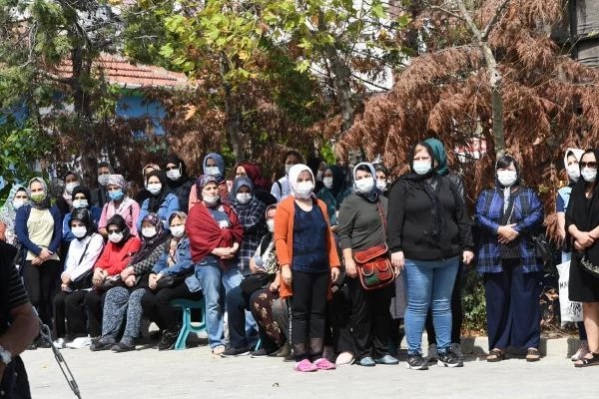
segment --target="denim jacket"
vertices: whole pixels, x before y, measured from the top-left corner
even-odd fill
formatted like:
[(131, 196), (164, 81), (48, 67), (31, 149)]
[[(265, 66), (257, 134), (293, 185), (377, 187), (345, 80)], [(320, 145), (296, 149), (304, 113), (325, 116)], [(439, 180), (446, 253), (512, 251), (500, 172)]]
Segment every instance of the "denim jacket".
[[(171, 214), (175, 212), (180, 210), (179, 200), (173, 193), (169, 193), (165, 198), (158, 210), (157, 214), (163, 222), (165, 229), (169, 229), (169, 225), (168, 221)], [(143, 203), (140, 212), (137, 224), (137, 228), (138, 232), (142, 232), (142, 224), (144, 217), (150, 213), (148, 208), (150, 199), (143, 200)]]
[(175, 258), (175, 265), (168, 267), (169, 246), (156, 263), (152, 270), (153, 273), (165, 275), (178, 276), (182, 275), (187, 276), (185, 282), (191, 292), (195, 292), (199, 291), (201, 287), (197, 276), (196, 269), (191, 257), (189, 237), (185, 237), (178, 243)]

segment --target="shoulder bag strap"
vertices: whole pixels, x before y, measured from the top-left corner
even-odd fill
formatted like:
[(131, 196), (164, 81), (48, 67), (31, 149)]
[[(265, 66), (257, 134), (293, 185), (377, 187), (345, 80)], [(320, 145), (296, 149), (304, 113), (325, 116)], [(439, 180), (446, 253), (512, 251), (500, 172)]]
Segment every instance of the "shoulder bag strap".
[(380, 199), (377, 199), (377, 203), (376, 204), (378, 212), (382, 222), (383, 230), (383, 235), (385, 243), (386, 246), (386, 236), (387, 222), (386, 217), (384, 213), (383, 209), (380, 202)]

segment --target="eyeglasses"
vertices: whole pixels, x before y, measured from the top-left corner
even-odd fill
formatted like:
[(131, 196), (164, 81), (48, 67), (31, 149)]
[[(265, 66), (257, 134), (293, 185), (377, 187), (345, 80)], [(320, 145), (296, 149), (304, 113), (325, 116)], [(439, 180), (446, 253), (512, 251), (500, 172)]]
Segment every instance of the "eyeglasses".
[(595, 161), (591, 161), (589, 162), (580, 162), (580, 166), (584, 168), (585, 167), (593, 168), (597, 168), (598, 163)]

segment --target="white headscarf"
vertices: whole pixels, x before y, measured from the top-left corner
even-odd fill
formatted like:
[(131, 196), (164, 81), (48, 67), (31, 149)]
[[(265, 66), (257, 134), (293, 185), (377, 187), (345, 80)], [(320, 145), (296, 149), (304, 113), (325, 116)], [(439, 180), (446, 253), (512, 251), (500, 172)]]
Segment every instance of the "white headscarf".
[(297, 188), (299, 175), (305, 171), (309, 172), (312, 177), (313, 184), (315, 182), (315, 178), (313, 173), (311, 169), (307, 165), (303, 164), (295, 164), (290, 170), (288, 176), (289, 183), (291, 188), (292, 196), (299, 198), (299, 195), (297, 195)]
[[(568, 165), (568, 157), (570, 154), (574, 155), (578, 162), (580, 162), (583, 155), (585, 151), (580, 149), (572, 148), (568, 148), (566, 151), (564, 158), (564, 166), (567, 171)], [(570, 177), (568, 176), (568, 180), (570, 181)]]

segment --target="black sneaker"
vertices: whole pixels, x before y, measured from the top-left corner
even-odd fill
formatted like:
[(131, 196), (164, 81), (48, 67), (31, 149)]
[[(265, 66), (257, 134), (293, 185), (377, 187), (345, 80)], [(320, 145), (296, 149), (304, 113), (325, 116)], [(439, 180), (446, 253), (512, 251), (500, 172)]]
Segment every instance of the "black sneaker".
[(428, 366), (427, 365), (428, 361), (425, 359), (419, 354), (417, 355), (410, 355), (408, 358), (407, 363), (407, 367), (408, 369), (419, 370), (428, 370)]
[(451, 351), (447, 351), (445, 354), (439, 353), (438, 362), (437, 360), (437, 365), (441, 367), (463, 367), (463, 363), (456, 354)]
[(249, 349), (245, 348), (229, 348), (224, 351), (220, 356), (225, 358), (227, 357), (246, 356), (250, 354), (250, 353)]
[(253, 358), (261, 357), (265, 357), (270, 355), (271, 354), (264, 349), (265, 348), (260, 348), (259, 350), (253, 351), (250, 352), (250, 356)]
[(92, 351), (99, 351), (110, 350), (115, 344), (115, 342), (110, 342), (104, 341), (103, 342), (101, 338), (100, 339), (93, 341), (90, 347), (91, 352)]
[(171, 330), (165, 330), (162, 335), (161, 339), (156, 348), (160, 351), (169, 350), (173, 349), (177, 341), (179, 334), (179, 329), (178, 328)]

